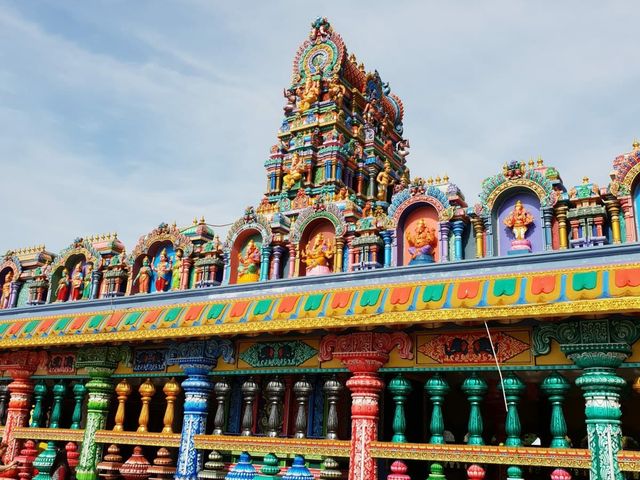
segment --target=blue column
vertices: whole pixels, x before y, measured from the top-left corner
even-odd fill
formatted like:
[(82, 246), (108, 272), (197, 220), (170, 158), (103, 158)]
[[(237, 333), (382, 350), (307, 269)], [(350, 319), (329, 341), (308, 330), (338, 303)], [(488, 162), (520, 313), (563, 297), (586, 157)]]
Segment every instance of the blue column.
[(99, 294), (99, 284), (103, 273), (96, 269), (91, 272), (91, 278), (90, 299), (97, 299)]
[(493, 228), (492, 222), (487, 218), (482, 218), (485, 225), (486, 237), (486, 257), (490, 257), (494, 256)]
[(197, 480), (197, 473), (202, 467), (203, 462), (202, 453), (195, 449), (194, 440), (195, 435), (206, 433), (206, 425), (208, 408), (207, 403), (213, 387), (213, 383), (209, 378), (208, 373), (217, 365), (217, 361), (220, 356), (228, 363), (233, 363), (233, 346), (229, 340), (213, 340), (201, 340), (175, 344), (170, 346), (168, 364), (178, 364), (187, 375), (187, 379), (183, 381), (182, 386), (185, 396), (183, 424), (175, 479), (180, 480)]
[(267, 245), (263, 245), (261, 248), (261, 258), (260, 277), (260, 281), (267, 281), (269, 277), (270, 257), (271, 251), (271, 247)]
[(392, 231), (388, 230), (385, 230), (379, 233), (382, 237), (384, 244), (384, 267), (390, 267), (392, 259)]
[(451, 225), (449, 221), (444, 221), (439, 223), (440, 237), (441, 254), (440, 259), (441, 262), (446, 262), (450, 260), (449, 255), (449, 237), (451, 229)]
[(552, 250), (552, 232), (551, 228), (552, 222), (553, 212), (552, 208), (547, 207), (542, 209), (543, 224), (544, 234), (544, 250)]
[(231, 268), (230, 263), (230, 252), (229, 250), (225, 250), (223, 254), (224, 264), (222, 283), (224, 285), (228, 285), (230, 280), (230, 273)]
[(465, 225), (463, 221), (455, 221), (451, 223), (454, 236), (454, 260), (458, 261), (463, 259), (462, 239), (462, 235), (464, 231)]

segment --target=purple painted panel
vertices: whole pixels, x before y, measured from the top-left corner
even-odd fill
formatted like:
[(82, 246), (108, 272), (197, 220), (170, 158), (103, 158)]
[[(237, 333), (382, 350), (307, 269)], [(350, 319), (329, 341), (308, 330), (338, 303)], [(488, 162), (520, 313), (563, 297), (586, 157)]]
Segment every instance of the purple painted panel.
[(531, 242), (532, 252), (542, 251), (544, 247), (544, 235), (541, 216), (539, 199), (535, 194), (526, 192), (520, 192), (507, 198), (497, 209), (497, 222), (494, 231), (498, 239), (498, 256), (506, 255), (511, 248), (511, 242), (514, 238), (512, 230), (504, 225), (504, 220), (513, 209), (517, 200), (521, 201), (528, 212), (534, 217), (534, 223), (529, 225), (525, 238)]

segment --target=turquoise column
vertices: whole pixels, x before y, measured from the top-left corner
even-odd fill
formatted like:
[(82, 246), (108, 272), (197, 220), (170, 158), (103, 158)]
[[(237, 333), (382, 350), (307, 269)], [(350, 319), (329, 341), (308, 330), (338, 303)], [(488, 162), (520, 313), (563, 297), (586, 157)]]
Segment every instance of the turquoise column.
[(384, 267), (390, 267), (392, 262), (392, 242), (393, 238), (392, 236), (392, 232), (388, 230), (385, 230), (379, 233), (382, 237), (384, 244)]
[(561, 374), (554, 373), (545, 378), (541, 386), (542, 391), (548, 397), (551, 404), (552, 411), (551, 412), (550, 431), (552, 438), (550, 445), (551, 448), (569, 448), (570, 444), (566, 437), (567, 435), (567, 427), (562, 407), (562, 403), (570, 386), (567, 380)]
[(389, 384), (388, 387), (393, 397), (395, 404), (395, 408), (392, 427), (394, 434), (392, 438), (392, 442), (399, 443), (407, 442), (405, 434), (406, 428), (405, 404), (407, 397), (412, 390), (411, 383), (403, 376), (400, 374), (392, 379)]
[(261, 254), (260, 277), (260, 281), (267, 281), (269, 277), (269, 272), (271, 251), (271, 247), (263, 245), (261, 248)]
[(452, 229), (454, 236), (454, 260), (458, 261), (463, 259), (462, 236), (464, 231), (465, 225), (463, 221), (453, 221), (452, 224)]
[[(57, 453), (56, 445), (55, 441), (49, 441), (45, 450), (40, 453), (33, 463), (34, 468), (38, 470), (38, 475), (35, 476), (33, 480), (51, 480), (52, 468), (56, 459)], [(49, 425), (49, 428), (59, 428), (59, 422), (61, 414), (62, 401), (66, 392), (66, 386), (61, 380), (53, 386), (53, 403)]]
[(45, 382), (41, 380), (34, 387), (33, 393), (34, 401), (34, 405), (29, 426), (33, 428), (37, 428), (42, 426), (43, 412), (43, 400), (47, 393), (47, 387)]
[(444, 444), (444, 421), (442, 411), (442, 403), (444, 400), (444, 396), (449, 392), (450, 388), (446, 380), (437, 373), (425, 383), (425, 389), (429, 395), (433, 405), (430, 423), (430, 431), (431, 435), (429, 443), (436, 444)]
[(521, 431), (521, 426), (517, 407), (520, 397), (525, 389), (525, 384), (515, 374), (511, 373), (504, 378), (502, 387), (506, 396), (507, 404), (507, 412), (505, 426), (506, 439), (505, 446), (522, 446)]
[(183, 423), (175, 477), (178, 480), (196, 480), (198, 471), (202, 469), (203, 458), (201, 452), (195, 449), (194, 436), (206, 433), (206, 427), (208, 408), (208, 401), (214, 385), (207, 374), (216, 367), (219, 356), (223, 356), (228, 363), (233, 362), (233, 346), (229, 340), (211, 340), (200, 340), (170, 345), (168, 363), (179, 365), (187, 375), (187, 379), (181, 385), (185, 395)]
[(471, 376), (466, 378), (461, 387), (463, 391), (467, 396), (470, 404), (470, 410), (468, 424), (468, 445), (484, 445), (484, 441), (482, 436), (483, 430), (483, 421), (480, 406), (482, 400), (488, 389), (487, 383), (474, 372)]

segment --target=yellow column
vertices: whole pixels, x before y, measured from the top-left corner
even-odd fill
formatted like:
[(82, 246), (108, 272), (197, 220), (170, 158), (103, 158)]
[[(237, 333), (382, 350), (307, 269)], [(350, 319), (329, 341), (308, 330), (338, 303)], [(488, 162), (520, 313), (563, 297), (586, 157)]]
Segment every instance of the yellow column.
[(341, 238), (336, 238), (335, 243), (335, 253), (334, 272), (337, 273), (342, 271), (343, 263), (343, 254), (344, 240)]
[(173, 433), (174, 407), (175, 401), (181, 390), (179, 385), (173, 377), (163, 386), (163, 391), (166, 397), (166, 408), (163, 420), (163, 428), (162, 433)]
[(149, 404), (152, 398), (156, 391), (154, 386), (149, 377), (145, 382), (141, 384), (139, 388), (139, 392), (141, 396), (142, 405), (139, 417), (139, 424), (137, 432), (148, 432), (147, 428), (149, 419)]
[(127, 399), (131, 392), (131, 387), (127, 380), (123, 379), (115, 388), (117, 396), (118, 405), (115, 416), (115, 424), (112, 431), (123, 431), (123, 425), (125, 418), (125, 404)]
[(476, 244), (476, 258), (484, 258), (484, 226), (482, 220), (478, 218), (473, 218), (472, 221), (474, 232)]
[(620, 244), (621, 242), (620, 214), (620, 206), (613, 202), (607, 202), (606, 206), (610, 216), (611, 226), (612, 230), (613, 244)]
[(559, 231), (559, 249), (567, 249), (568, 247), (567, 217), (567, 210), (568, 210), (566, 206), (561, 206), (556, 208), (556, 217), (558, 221)]

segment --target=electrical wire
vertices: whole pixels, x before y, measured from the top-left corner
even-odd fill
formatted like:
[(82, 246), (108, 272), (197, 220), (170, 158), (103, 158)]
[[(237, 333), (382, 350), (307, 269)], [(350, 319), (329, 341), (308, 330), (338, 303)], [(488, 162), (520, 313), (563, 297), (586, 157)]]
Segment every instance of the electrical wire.
[(504, 381), (501, 369), (497, 357), (496, 352), (490, 331), (488, 325), (487, 321), (483, 321), (487, 332), (488, 337), (491, 347), (497, 370), (499, 375), (502, 388), (503, 398), (505, 407), (505, 411), (509, 412), (508, 411), (508, 407), (505, 390), (504, 389)]

